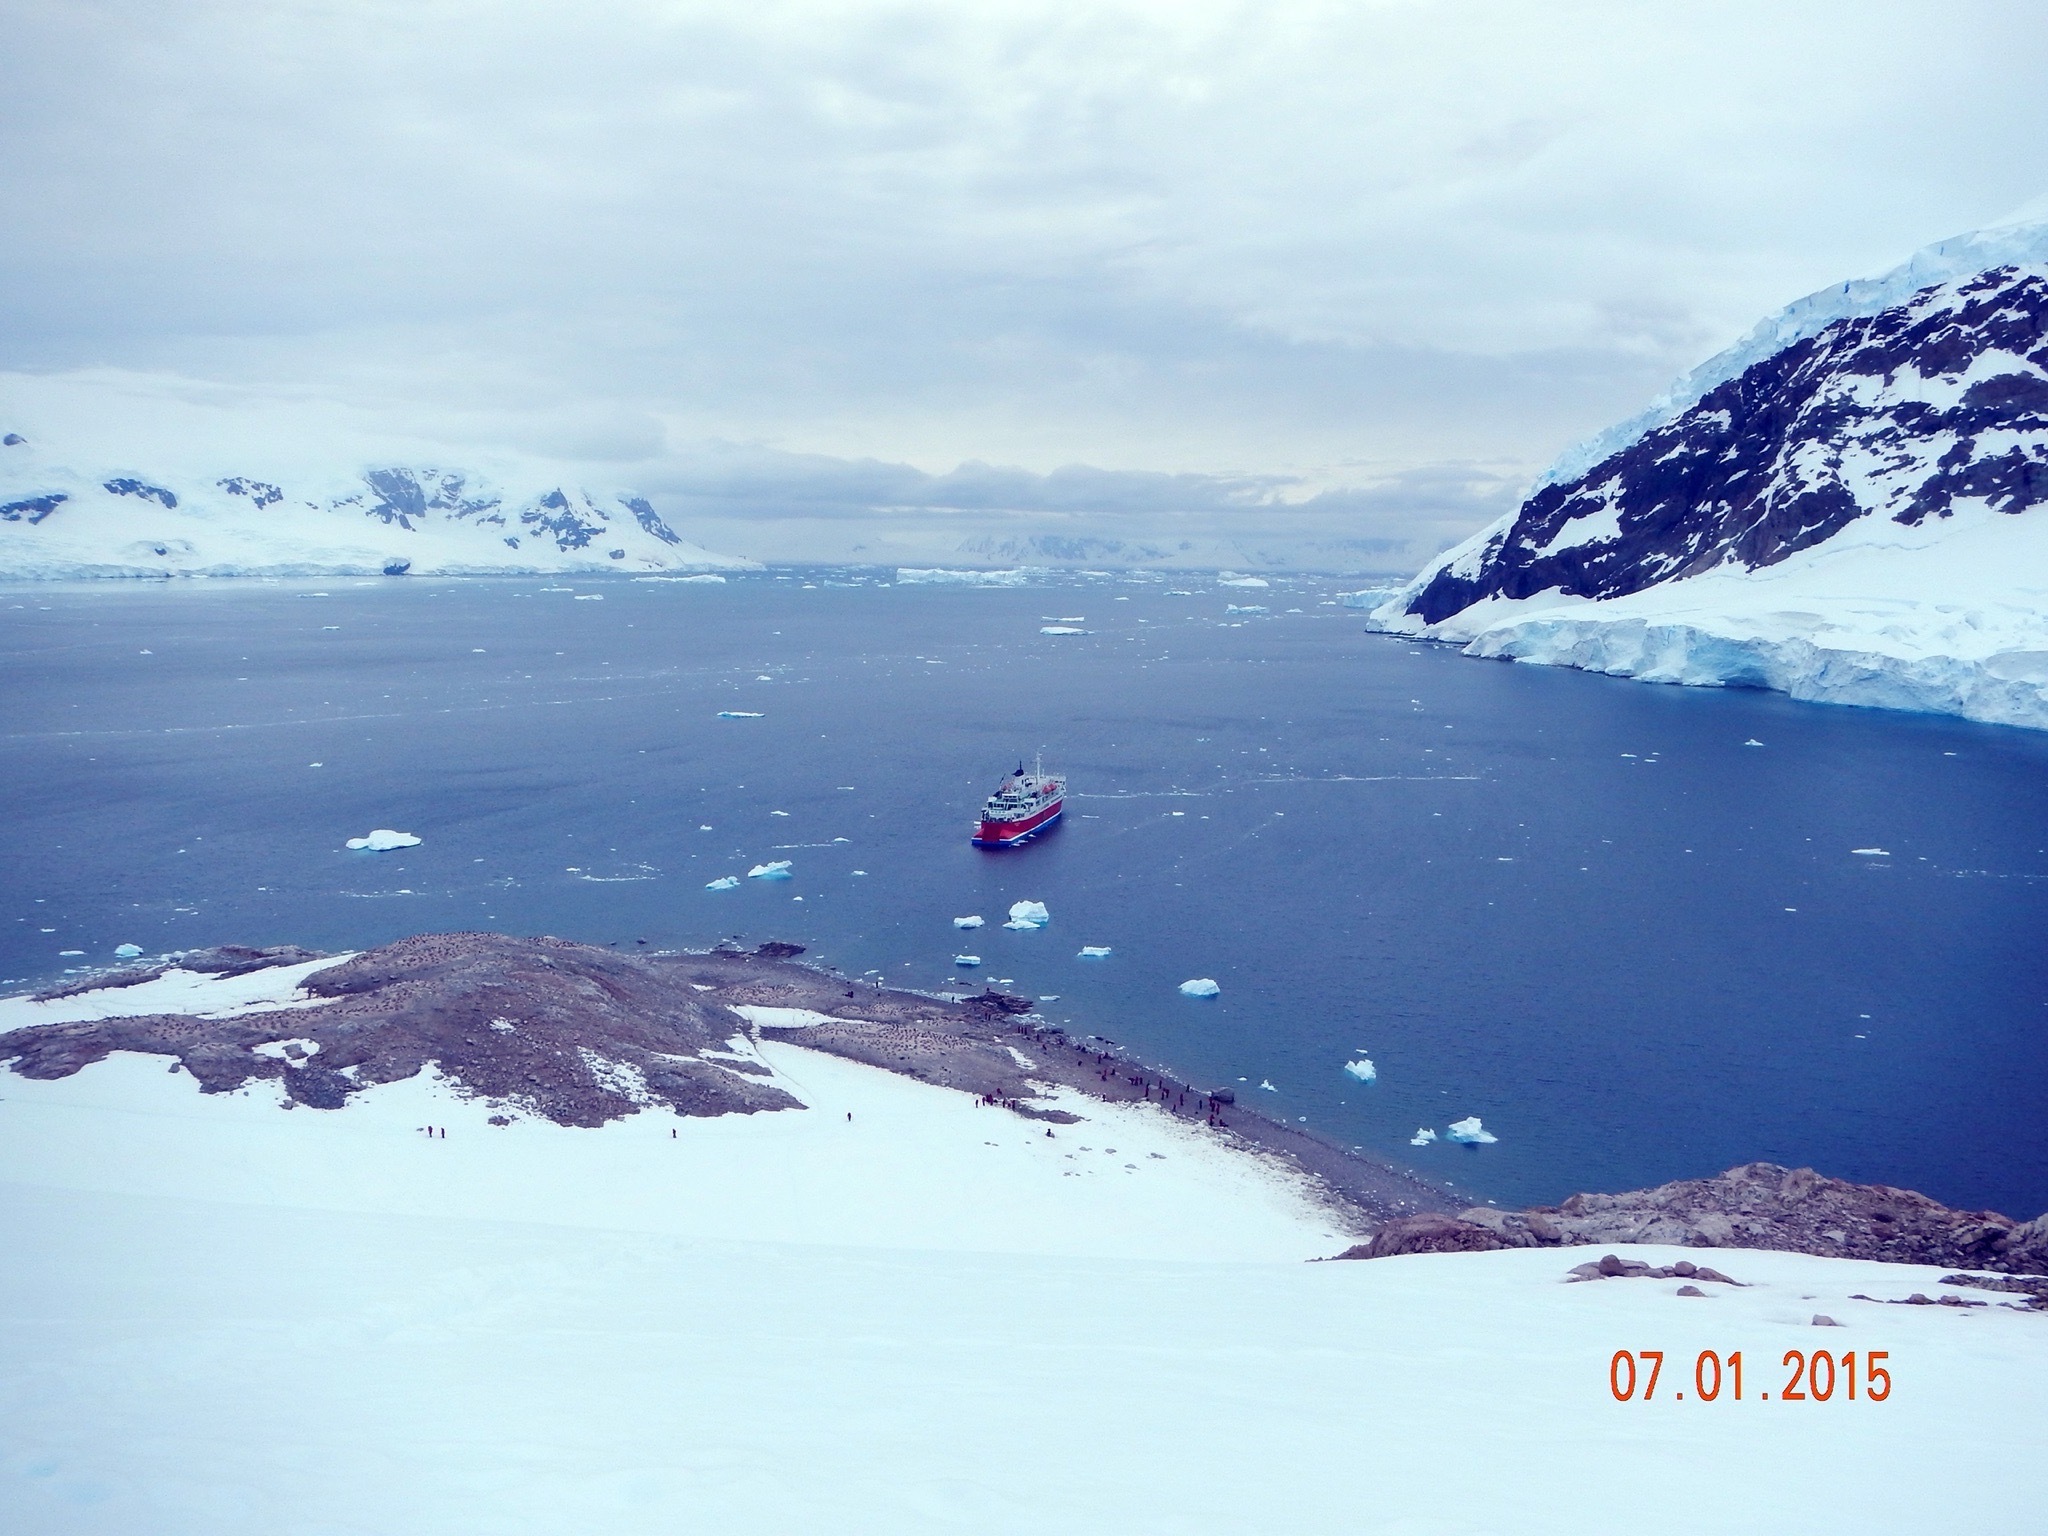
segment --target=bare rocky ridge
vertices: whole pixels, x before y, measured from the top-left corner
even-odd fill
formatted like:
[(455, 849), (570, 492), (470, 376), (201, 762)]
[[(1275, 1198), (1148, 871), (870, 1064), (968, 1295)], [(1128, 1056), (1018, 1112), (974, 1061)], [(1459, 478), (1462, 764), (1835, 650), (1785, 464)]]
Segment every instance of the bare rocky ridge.
[(2048, 1215), (2022, 1223), (1997, 1213), (1954, 1211), (1918, 1193), (1886, 1186), (1857, 1184), (1758, 1161), (1710, 1178), (1676, 1181), (1652, 1189), (1618, 1194), (1576, 1194), (1558, 1206), (1510, 1212), (1479, 1206), (1459, 1213), (1410, 1216), (1389, 1223), (1340, 1258), (1375, 1258), (1410, 1253), (1609, 1243), (1649, 1243), (1701, 1248), (1740, 1247), (2021, 1274), (2048, 1274)]

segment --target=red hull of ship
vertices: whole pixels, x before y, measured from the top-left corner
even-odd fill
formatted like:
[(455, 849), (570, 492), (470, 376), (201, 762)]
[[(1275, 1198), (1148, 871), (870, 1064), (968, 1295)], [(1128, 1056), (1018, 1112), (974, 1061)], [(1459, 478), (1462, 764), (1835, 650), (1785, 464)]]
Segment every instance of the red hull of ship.
[(1062, 799), (1053, 802), (1027, 818), (1017, 821), (1002, 821), (982, 820), (972, 841), (980, 846), (1008, 846), (1020, 841), (1045, 827), (1063, 813)]

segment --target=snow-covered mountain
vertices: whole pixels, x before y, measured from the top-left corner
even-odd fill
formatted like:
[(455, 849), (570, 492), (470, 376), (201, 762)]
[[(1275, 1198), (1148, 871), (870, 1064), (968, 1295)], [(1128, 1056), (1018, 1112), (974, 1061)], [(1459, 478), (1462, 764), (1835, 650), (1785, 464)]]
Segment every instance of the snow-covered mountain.
[(2048, 728), (2048, 221), (2005, 226), (1939, 243), (1884, 276), (1829, 289), (1793, 304), (1681, 381), (1649, 410), (1562, 457), (1517, 512), (1446, 553), (1373, 613), (1376, 626), (1460, 642), (1473, 654), (1568, 665), (1658, 681), (1776, 688), (1806, 699), (1962, 714), (1975, 719)]
[(751, 566), (752, 562), (710, 552), (678, 536), (647, 500), (628, 491), (592, 492), (531, 465), (494, 469), (368, 461), (347, 454), (298, 453), (299, 466), (284, 472), (220, 457), (211, 466), (164, 469), (53, 447), (0, 421), (0, 578), (214, 575), (420, 574), (692, 570)]

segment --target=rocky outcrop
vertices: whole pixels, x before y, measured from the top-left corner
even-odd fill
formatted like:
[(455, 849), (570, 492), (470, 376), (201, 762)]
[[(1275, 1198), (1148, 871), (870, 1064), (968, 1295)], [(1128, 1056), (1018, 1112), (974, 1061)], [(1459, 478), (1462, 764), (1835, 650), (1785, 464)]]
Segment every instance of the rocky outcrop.
[(1617, 1194), (1576, 1194), (1558, 1206), (1510, 1212), (1482, 1206), (1450, 1216), (1417, 1216), (1391, 1222), (1340, 1258), (1376, 1258), (1397, 1254), (1604, 1243), (1660, 1244), (1696, 1248), (1740, 1247), (2021, 1274), (2048, 1274), (2048, 1216), (2021, 1223), (1998, 1213), (1955, 1211), (1913, 1191), (1833, 1179), (1810, 1170), (1759, 1162), (1735, 1168), (1713, 1178), (1677, 1181), (1651, 1189)]
[[(216, 1018), (155, 1014), (36, 1026), (0, 1036), (0, 1057), (26, 1078), (64, 1078), (118, 1050), (171, 1056), (209, 1092), (228, 1091), (256, 1081), (276, 1081), (295, 1104), (338, 1109), (357, 1091), (434, 1070), (466, 1094), (566, 1125), (595, 1126), (657, 1104), (693, 1116), (799, 1107), (796, 1099), (766, 1080), (769, 1070), (730, 1042), (747, 1031), (741, 1018), (694, 988), (687, 967), (551, 938), (519, 939), (493, 934), (445, 934), (403, 939), (306, 977), (307, 1006)], [(178, 959), (180, 968), (233, 973), (309, 958), (303, 950), (222, 950)]]

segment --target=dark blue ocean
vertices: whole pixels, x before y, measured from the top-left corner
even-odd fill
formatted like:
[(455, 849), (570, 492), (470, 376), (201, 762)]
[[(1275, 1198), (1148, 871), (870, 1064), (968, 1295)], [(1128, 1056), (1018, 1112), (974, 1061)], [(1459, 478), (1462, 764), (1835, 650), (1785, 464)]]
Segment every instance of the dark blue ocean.
[[(1675, 689), (1487, 661), (1370, 634), (1320, 579), (1227, 590), (1208, 580), (1053, 579), (1028, 589), (904, 587), (818, 571), (707, 583), (525, 580), (42, 586), (0, 588), (1, 972), (18, 991), (137, 944), (150, 952), (231, 941), (355, 949), (421, 930), (488, 928), (657, 947), (792, 938), (832, 965), (932, 990), (957, 984), (956, 952), (983, 955), (982, 979), (1045, 998), (1044, 1013), (1282, 1115), (1505, 1204), (1644, 1185), (1763, 1158), (2030, 1217), (2048, 1207), (2048, 736), (1936, 718), (1797, 704), (1770, 694)], [(1073, 782), (1065, 825), (1019, 851), (979, 852), (966, 840), (974, 811), (1004, 771), (1039, 750)], [(1414, 1131), (1477, 1114), (1498, 1143), (1409, 1147)], [(420, 848), (374, 856), (341, 845), (377, 826), (418, 833)], [(707, 881), (782, 858), (795, 878), (713, 893)], [(1003, 931), (1008, 903), (1030, 897), (1052, 909), (1043, 932)], [(1222, 984), (1213, 1002), (1177, 993), (1192, 976)], [(1362, 1053), (1378, 1067), (1370, 1086), (1342, 1070)]]

